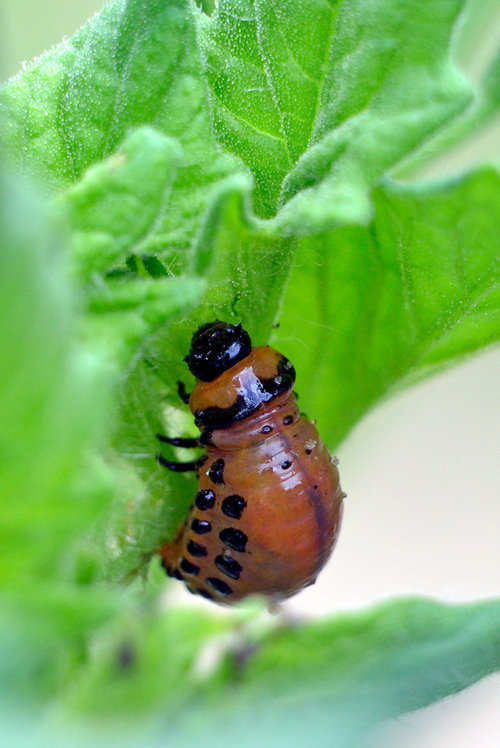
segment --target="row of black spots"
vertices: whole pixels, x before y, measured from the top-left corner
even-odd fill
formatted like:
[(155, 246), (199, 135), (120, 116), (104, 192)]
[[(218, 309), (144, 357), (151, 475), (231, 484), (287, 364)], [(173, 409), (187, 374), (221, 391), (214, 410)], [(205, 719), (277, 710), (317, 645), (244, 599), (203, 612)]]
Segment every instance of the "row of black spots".
[[(205, 589), (197, 586), (183, 576), (177, 568), (171, 569), (162, 560), (162, 564), (168, 576), (184, 582), (186, 587), (191, 594), (199, 595), (204, 598), (209, 600), (213, 600), (213, 595)], [(225, 596), (232, 594), (233, 590), (227, 583), (220, 579), (214, 577), (210, 577), (205, 580), (216, 592)], [(180, 566), (187, 574), (195, 575), (199, 573), (199, 567), (191, 563), (186, 559), (182, 558)]]
[(222, 511), (225, 516), (235, 519), (240, 519), (243, 511), (247, 505), (247, 503), (243, 497), (237, 494), (232, 494), (232, 495), (225, 497), (222, 503)]
[(225, 464), (223, 459), (221, 458), (213, 462), (208, 472), (208, 476), (213, 483), (219, 485), (224, 485), (224, 479), (223, 472)]
[(219, 533), (219, 537), (222, 542), (230, 548), (239, 552), (245, 552), (248, 539), (247, 535), (243, 531), (230, 527), (224, 529)]
[[(200, 587), (198, 587), (189, 580), (188, 580), (180, 573), (179, 569), (170, 569), (162, 562), (168, 576), (184, 582), (187, 589), (191, 594), (198, 595), (206, 599), (213, 600), (213, 596), (206, 590)], [(195, 576), (199, 573), (199, 567), (194, 564), (191, 564), (187, 559), (183, 558), (181, 561), (180, 567), (188, 574)], [(230, 594), (231, 590), (228, 592), (222, 594)]]
[(233, 579), (238, 580), (240, 576), (243, 566), (236, 560), (229, 556), (225, 555), (218, 555), (215, 559), (215, 564), (217, 568), (221, 571), (227, 576)]
[[(184, 582), (188, 591), (192, 594), (197, 594), (209, 600), (213, 600), (213, 596), (206, 590), (193, 584), (190, 580), (186, 580), (177, 568), (171, 570), (162, 560), (162, 564), (168, 576)], [(206, 582), (217, 592), (225, 596), (232, 594), (233, 590), (227, 583), (220, 579), (215, 577), (207, 577)], [(180, 567), (188, 574), (195, 576), (199, 573), (199, 567), (184, 558), (181, 561)], [(227, 569), (230, 569), (232, 573), (227, 575), (235, 579), (239, 578), (239, 571), (238, 576), (234, 576), (239, 565), (236, 561), (237, 566), (232, 567), (228, 566), (224, 571), (228, 574)]]
[[(294, 421), (294, 417), (292, 414), (288, 414), (282, 418), (282, 423), (286, 426), (292, 424)], [(260, 428), (260, 433), (265, 434), (269, 434), (273, 430), (273, 426), (269, 424), (266, 424)]]

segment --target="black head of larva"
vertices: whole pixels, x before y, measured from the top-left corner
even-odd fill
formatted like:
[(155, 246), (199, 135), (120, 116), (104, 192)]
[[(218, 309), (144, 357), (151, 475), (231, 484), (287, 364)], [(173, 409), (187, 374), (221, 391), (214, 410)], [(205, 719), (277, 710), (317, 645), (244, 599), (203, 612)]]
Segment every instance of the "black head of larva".
[(251, 350), (251, 342), (248, 333), (242, 328), (240, 324), (234, 325), (217, 320), (200, 327), (193, 335), (189, 354), (184, 358), (191, 372), (197, 379), (207, 382), (213, 381), (215, 378), (250, 354)]

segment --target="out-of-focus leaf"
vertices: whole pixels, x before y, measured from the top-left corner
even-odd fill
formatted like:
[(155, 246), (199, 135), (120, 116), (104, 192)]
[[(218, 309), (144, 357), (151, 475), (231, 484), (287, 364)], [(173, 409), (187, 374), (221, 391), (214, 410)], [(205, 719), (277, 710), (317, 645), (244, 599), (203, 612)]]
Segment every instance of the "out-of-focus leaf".
[(206, 701), (201, 709), (193, 708), (184, 720), (182, 733), (189, 736), (188, 746), (206, 734), (208, 745), (216, 745), (216, 735), (230, 734), (232, 740), (245, 747), (258, 744), (300, 746), (305, 742), (316, 747), (360, 745), (363, 734), (377, 722), (420, 708), (465, 688), (500, 667), (500, 600), (454, 606), (419, 598), (400, 598), (363, 611), (274, 631), (254, 651), (242, 649), (233, 662), (232, 681), (227, 668), (220, 670), (218, 684), (209, 679), (205, 689)]
[(0, 249), (1, 257), (0, 294), (2, 301), (0, 312), (0, 463), (1, 503), (0, 581), (18, 579), (21, 573), (35, 574), (38, 579), (54, 575), (63, 554), (72, 541), (94, 522), (99, 506), (110, 497), (99, 479), (85, 497), (80, 495), (75, 485), (76, 478), (85, 465), (83, 451), (87, 443), (103, 425), (102, 415), (109, 393), (106, 371), (97, 358), (76, 345), (75, 307), (61, 263), (61, 243), (55, 230), (51, 229), (40, 203), (24, 194), (18, 184), (9, 182), (2, 177), (0, 183)]
[[(196, 746), (202, 737), (208, 746), (219, 746), (222, 733), (246, 748), (257, 744), (301, 746), (305, 741), (314, 746), (356, 746), (375, 723), (422, 707), (467, 687), (500, 667), (500, 603), (497, 599), (479, 603), (450, 605), (422, 598), (409, 598), (390, 601), (365, 610), (301, 624), (256, 628), (255, 622), (244, 624), (245, 616), (210, 618), (204, 612), (170, 609), (167, 616), (144, 619), (133, 616), (119, 622), (117, 630), (107, 629), (96, 646), (92, 665), (57, 706), (63, 716), (86, 714), (97, 735), (116, 721), (128, 724), (127, 714), (133, 713), (144, 742), (153, 745), (167, 741), (183, 746)], [(164, 715), (161, 722), (151, 719), (152, 715)]]
[[(488, 66), (477, 89), (475, 97), (467, 108), (455, 121), (431, 138), (420, 148), (392, 172), (394, 177), (405, 179), (413, 179), (425, 172), (425, 167), (439, 156), (458, 144), (463, 144), (470, 135), (477, 134), (484, 127), (491, 123), (498, 114), (500, 107), (500, 49)], [(490, 162), (492, 157), (498, 160), (500, 150), (495, 153), (490, 153), (482, 160)]]

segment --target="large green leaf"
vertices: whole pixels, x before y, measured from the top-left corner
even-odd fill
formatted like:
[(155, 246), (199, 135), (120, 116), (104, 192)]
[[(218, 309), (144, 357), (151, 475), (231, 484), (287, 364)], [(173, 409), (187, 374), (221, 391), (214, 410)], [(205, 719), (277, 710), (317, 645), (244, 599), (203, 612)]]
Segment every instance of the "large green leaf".
[(61, 255), (62, 241), (38, 202), (2, 176), (0, 183), (0, 248), (1, 256), (0, 293), (2, 300), (0, 311), (0, 397), (1, 507), (0, 580), (18, 578), (21, 572), (36, 573), (37, 578), (53, 575), (67, 547), (93, 520), (95, 511), (103, 499), (102, 492), (89, 490), (83, 496), (74, 481), (83, 467), (91, 474), (95, 470), (92, 464), (85, 464), (82, 449), (101, 426), (101, 413), (109, 395), (105, 369), (91, 353), (76, 345), (76, 310), (67, 279), (64, 275)]
[(391, 601), (357, 613), (338, 615), (335, 619), (311, 622), (273, 632), (260, 645), (254, 643), (245, 655), (244, 648), (233, 660), (233, 682), (227, 682), (227, 669), (217, 688), (212, 680), (207, 683), (207, 702), (201, 714), (194, 713), (186, 724), (191, 736), (214, 731), (230, 734), (239, 745), (251, 746), (261, 742), (271, 745), (301, 746), (306, 742), (312, 746), (358, 745), (362, 733), (375, 722), (423, 707), (444, 696), (461, 690), (500, 667), (500, 600), (494, 600), (476, 604), (448, 605), (429, 600), (408, 598)]
[[(488, 66), (480, 82), (479, 88), (474, 99), (460, 117), (455, 120), (451, 125), (438, 133), (394, 170), (394, 176), (399, 178), (415, 180), (418, 176), (425, 175), (427, 165), (432, 168), (433, 163), (440, 154), (453, 153), (453, 147), (463, 147), (470, 137), (474, 137), (495, 119), (500, 108), (500, 51)], [(488, 155), (488, 162), (493, 157), (498, 160), (498, 152)]]
[[(462, 690), (500, 667), (500, 600), (472, 604), (450, 605), (417, 597), (388, 601), (370, 609), (290, 626), (269, 623), (241, 612), (219, 620), (202, 612), (172, 610), (161, 618), (157, 613), (142, 622), (138, 616), (124, 617), (118, 624), (119, 636), (102, 636), (90, 664), (57, 706), (64, 714), (87, 715), (97, 731), (119, 717), (116, 732), (120, 735), (132, 709), (148, 728), (142, 739), (196, 746), (201, 738), (210, 746), (220, 745), (221, 735), (229, 735), (239, 745), (301, 746), (305, 741), (314, 746), (358, 745), (362, 736), (375, 722), (423, 707), (447, 695)], [(165, 722), (152, 728), (147, 715), (163, 713)], [(117, 640), (128, 650), (121, 658)]]
[(433, 0), (424, 4), (370, 0), (295, 2), (291, 0), (223, 0), (209, 19), (199, 14), (200, 42), (206, 59), (205, 66), (211, 90), (216, 131), (221, 142), (250, 166), (256, 179), (255, 202), (258, 213), (271, 217), (280, 204), (279, 224), (285, 232), (315, 232), (351, 221), (366, 221), (370, 215), (369, 192), (380, 175), (466, 106), (470, 95), (466, 84), (449, 60), (450, 37), (463, 0)]
[(369, 227), (350, 227), (303, 239), (282, 307), (281, 327), (273, 334), (280, 348), (299, 364), (297, 388), (305, 411), (314, 415), (331, 446), (338, 443), (369, 406), (392, 391), (500, 338), (500, 179), (497, 171), (486, 169), (455, 182), (427, 188), (402, 188), (389, 182), (374, 191), (375, 216)]
[(70, 40), (42, 56), (4, 87), (0, 100), (0, 121), (3, 150), (31, 175), (45, 182), (50, 190), (58, 192), (77, 182), (88, 167), (113, 153), (129, 131), (139, 125), (150, 124), (163, 133), (179, 140), (182, 146), (183, 160), (169, 189), (168, 204), (162, 205), (168, 181), (159, 180), (155, 229), (161, 234), (165, 249), (186, 250), (196, 232), (212, 185), (234, 170), (234, 161), (220, 152), (216, 146), (211, 128), (204, 81), (201, 73), (192, 19), (185, 0), (111, 0), (104, 9)]
[(41, 203), (18, 182), (6, 179), (3, 173), (0, 177), (0, 295), (2, 299), (0, 314), (0, 420), (2, 424), (0, 439), (0, 685), (2, 705), (14, 699), (44, 700), (59, 687), (81, 658), (87, 637), (109, 617), (114, 607), (110, 596), (97, 589), (78, 588), (75, 583), (85, 585), (96, 577), (97, 566), (89, 553), (79, 553), (92, 527), (109, 507), (114, 487), (109, 472), (89, 449), (91, 442), (106, 440), (106, 413), (110, 403), (111, 371), (93, 354), (77, 343), (77, 306), (64, 270), (61, 233)]

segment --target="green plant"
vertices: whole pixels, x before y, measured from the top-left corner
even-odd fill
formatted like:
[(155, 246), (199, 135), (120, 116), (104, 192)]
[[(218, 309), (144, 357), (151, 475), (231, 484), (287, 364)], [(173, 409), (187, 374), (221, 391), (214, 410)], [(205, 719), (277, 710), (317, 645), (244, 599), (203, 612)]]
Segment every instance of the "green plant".
[[(268, 742), (326, 744), (356, 741), (367, 726), (456, 692), (500, 666), (499, 601), (454, 606), (425, 600), (397, 600), (369, 610), (288, 628), (262, 619), (260, 607), (250, 605), (225, 616), (208, 608), (203, 613), (161, 608), (161, 592), (166, 582), (151, 551), (174, 532), (193, 495), (193, 480), (163, 473), (156, 464), (155, 432), (176, 426), (193, 427), (179, 409), (174, 386), (185, 373), (181, 362), (194, 326), (208, 319), (242, 320), (254, 339), (283, 347), (310, 388), (300, 395), (332, 449), (377, 401), (499, 339), (500, 179), (495, 167), (482, 166), (449, 182), (403, 182), (422, 162), (498, 113), (497, 56), (474, 94), (450, 58), (450, 46), (464, 0), (429, 0), (426, 4), (391, 0), (221, 0), (211, 16), (186, 0), (113, 0), (71, 40), (46, 54), (5, 85), (0, 95), (1, 160), (34, 180), (45, 198), (35, 197), (18, 177), (5, 174), (0, 184), (2, 271), (0, 391), (2, 511), (0, 641), (5, 724), (20, 729), (11, 709), (35, 711), (37, 736), (81, 726), (83, 737), (98, 717), (107, 724), (104, 735), (137, 734), (141, 740), (218, 741), (219, 730), (253, 746), (265, 728)], [(210, 645), (221, 649), (213, 669), (200, 674), (199, 653)], [(236, 656), (230, 645), (236, 631), (240, 639)]]

